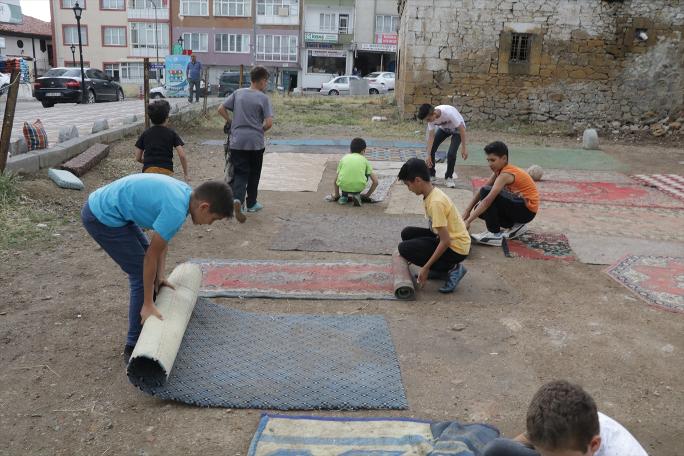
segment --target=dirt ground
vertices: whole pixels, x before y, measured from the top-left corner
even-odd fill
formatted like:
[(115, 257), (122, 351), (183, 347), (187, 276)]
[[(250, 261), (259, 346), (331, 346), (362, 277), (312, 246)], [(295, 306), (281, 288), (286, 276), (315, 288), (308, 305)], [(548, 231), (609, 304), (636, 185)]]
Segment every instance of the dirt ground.
[[(308, 301), (253, 299), (220, 299), (224, 305), (256, 312), (339, 314), (356, 313), (385, 315), (398, 353), (410, 410), (401, 411), (320, 412), (324, 415), (377, 416), (408, 416), (434, 420), (485, 421), (498, 427), (508, 437), (522, 430), (528, 401), (542, 382), (562, 378), (581, 383), (595, 397), (600, 410), (626, 425), (652, 455), (681, 455), (684, 412), (682, 315), (664, 312), (646, 305), (601, 272), (602, 266), (505, 258), (497, 248), (474, 247), (467, 263), (469, 273), (453, 295), (438, 294), (439, 283), (428, 284), (415, 302), (379, 301)], [(0, 455), (155, 455), (170, 454), (245, 455), (261, 410), (204, 409), (161, 401), (143, 394), (128, 383), (121, 358), (127, 323), (128, 284), (124, 274), (80, 227), (79, 210), (88, 193), (105, 183), (138, 169), (132, 158), (132, 138), (113, 146), (109, 158), (85, 176), (86, 192), (57, 189), (43, 174), (25, 179), (22, 187), (31, 197), (59, 211), (65, 224), (50, 225), (53, 241), (0, 252)], [(278, 217), (305, 212), (373, 215), (382, 211), (386, 203), (358, 208), (342, 207), (324, 202), (336, 164), (329, 162), (318, 193), (260, 192), (265, 209), (240, 226), (235, 220), (204, 227), (187, 224), (171, 243), (167, 269), (190, 258), (360, 258), (350, 254), (269, 251), (268, 246), (278, 227)], [(603, 149), (639, 172), (675, 172), (683, 168), (684, 152), (660, 147), (611, 144)], [(222, 147), (199, 146), (202, 140), (221, 137), (216, 131), (184, 132), (194, 184), (223, 176)], [(540, 138), (505, 134), (505, 141), (531, 144)], [(490, 131), (471, 132), (471, 142), (482, 142), (495, 136)], [(458, 167), (460, 175), (485, 175), (484, 168)], [(548, 140), (559, 146), (577, 145), (573, 139)]]

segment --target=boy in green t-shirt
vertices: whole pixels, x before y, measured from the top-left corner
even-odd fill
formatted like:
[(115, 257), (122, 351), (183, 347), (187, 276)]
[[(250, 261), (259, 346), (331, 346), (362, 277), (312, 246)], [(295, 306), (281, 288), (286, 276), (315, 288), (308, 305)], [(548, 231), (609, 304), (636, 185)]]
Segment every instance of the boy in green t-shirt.
[[(378, 185), (378, 180), (369, 162), (364, 156), (366, 145), (365, 141), (361, 138), (355, 138), (351, 141), (350, 148), (351, 153), (345, 155), (338, 164), (337, 173), (334, 184), (334, 193), (326, 197), (326, 201), (336, 201), (340, 204), (346, 204), (351, 200), (355, 206), (361, 206), (362, 202), (370, 202), (370, 196), (374, 192)], [(360, 193), (365, 189), (369, 177), (372, 182), (371, 186), (365, 194)]]

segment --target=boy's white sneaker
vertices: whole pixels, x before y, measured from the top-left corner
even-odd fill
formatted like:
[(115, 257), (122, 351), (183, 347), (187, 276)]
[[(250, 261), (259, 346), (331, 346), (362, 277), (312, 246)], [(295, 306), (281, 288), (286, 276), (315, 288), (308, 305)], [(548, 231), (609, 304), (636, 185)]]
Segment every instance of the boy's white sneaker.
[(520, 236), (525, 233), (528, 229), (528, 228), (527, 224), (517, 223), (510, 228), (506, 234), (507, 239), (514, 239)]
[(449, 188), (455, 188), (456, 186), (455, 182), (453, 178), (447, 178), (446, 181), (446, 186)]
[(504, 236), (501, 232), (497, 233), (493, 233), (486, 231), (478, 234), (472, 234), (471, 237), (477, 242), (481, 244), (489, 245), (494, 246), (502, 246), (502, 240)]

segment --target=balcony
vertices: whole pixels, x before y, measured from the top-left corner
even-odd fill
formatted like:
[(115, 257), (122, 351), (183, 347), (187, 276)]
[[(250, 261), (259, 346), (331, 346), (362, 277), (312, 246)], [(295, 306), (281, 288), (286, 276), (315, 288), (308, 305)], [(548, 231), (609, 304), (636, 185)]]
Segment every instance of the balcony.
[[(151, 20), (155, 20), (155, 9), (151, 7), (149, 8), (130, 8), (130, 6), (127, 10), (128, 19), (135, 20), (140, 19)], [(160, 21), (168, 21), (170, 16), (169, 15), (169, 8), (162, 8), (160, 7), (156, 9), (156, 19)]]
[[(129, 57), (146, 57), (155, 58), (157, 55), (157, 50), (153, 47), (149, 47), (137, 48), (129, 47)], [(161, 58), (165, 57), (169, 52), (168, 46), (160, 46), (158, 54)]]

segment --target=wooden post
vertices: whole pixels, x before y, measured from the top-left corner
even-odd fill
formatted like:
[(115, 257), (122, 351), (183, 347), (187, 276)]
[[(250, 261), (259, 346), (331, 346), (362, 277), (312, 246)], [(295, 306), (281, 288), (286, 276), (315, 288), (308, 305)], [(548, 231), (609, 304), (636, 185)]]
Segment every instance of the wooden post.
[(204, 88), (205, 86), (203, 97), (203, 115), (206, 116), (207, 114), (207, 100), (209, 88), (208, 81), (208, 69), (204, 68)]
[(242, 64), (240, 65), (239, 80), (239, 85), (238, 89), (241, 88), (242, 88), (243, 83), (244, 65)]
[(15, 60), (15, 65), (12, 70), (10, 77), (10, 86), (7, 93), (6, 107), (5, 108), (0, 141), (0, 175), (4, 172), (7, 161), (16, 105), (18, 95), (20, 72), (18, 61)]
[(150, 127), (150, 122), (148, 110), (149, 98), (149, 58), (144, 58), (144, 73), (143, 92), (145, 120), (145, 127), (146, 129)]

